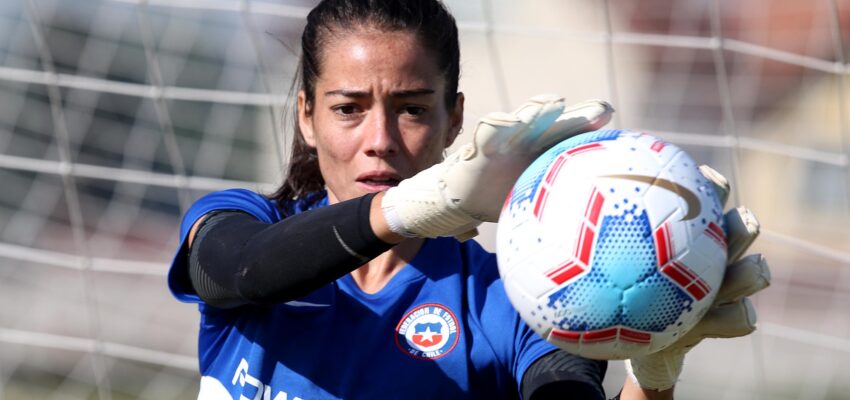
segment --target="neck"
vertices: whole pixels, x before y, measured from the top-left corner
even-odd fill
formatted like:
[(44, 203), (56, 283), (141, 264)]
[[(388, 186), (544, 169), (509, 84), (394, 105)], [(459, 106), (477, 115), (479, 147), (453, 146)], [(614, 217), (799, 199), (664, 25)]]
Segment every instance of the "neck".
[(352, 277), (361, 290), (366, 293), (373, 294), (381, 290), (389, 281), (393, 276), (412, 260), (421, 248), (425, 239), (419, 238), (411, 238), (403, 241), (386, 252), (382, 254), (355, 270), (351, 272)]

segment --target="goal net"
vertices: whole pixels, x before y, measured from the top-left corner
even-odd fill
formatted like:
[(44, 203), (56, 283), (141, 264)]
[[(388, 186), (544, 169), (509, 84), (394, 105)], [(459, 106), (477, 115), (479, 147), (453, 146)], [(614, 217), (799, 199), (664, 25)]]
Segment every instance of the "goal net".
[[(55, 399), (194, 398), (197, 393), (197, 310), (170, 297), (164, 277), (175, 250), (180, 216), (194, 200), (211, 191), (237, 186), (269, 193), (282, 179), (290, 141), (289, 88), (295, 71), (304, 19), (315, 1), (299, 0), (0, 0), (0, 338), (0, 399)], [(753, 299), (759, 311), (759, 331), (746, 338), (708, 341), (689, 354), (677, 396), (692, 399), (839, 399), (850, 389), (850, 115), (847, 55), (850, 45), (850, 3), (845, 1), (597, 0), (556, 1), (446, 0), (460, 25), (462, 57), (461, 90), (466, 94), (466, 132), (486, 112), (510, 109), (537, 93), (560, 93), (573, 103), (589, 98), (607, 99), (618, 109), (610, 127), (642, 130), (672, 141), (729, 177), (734, 187), (730, 202), (747, 205), (758, 215), (764, 229), (753, 250), (765, 253), (773, 270), (773, 286)], [(612, 363), (604, 385), (611, 396), (619, 389), (624, 375), (620, 363)], [(493, 250), (493, 225), (487, 225), (478, 241)]]

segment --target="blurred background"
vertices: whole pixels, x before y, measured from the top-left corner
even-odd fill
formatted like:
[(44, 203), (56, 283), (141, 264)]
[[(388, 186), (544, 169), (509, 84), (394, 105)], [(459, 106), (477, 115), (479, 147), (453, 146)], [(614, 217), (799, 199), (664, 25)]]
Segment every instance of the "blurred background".
[[(199, 380), (196, 357), (197, 309), (170, 297), (164, 277), (176, 247), (180, 217), (190, 203), (207, 192), (236, 186), (270, 193), (281, 179), (289, 152), (289, 95), (305, 16), (315, 1), (163, 0), (0, 0), (0, 399), (188, 399), (196, 397)], [(486, 112), (511, 109), (531, 95), (544, 92), (563, 93), (571, 103), (588, 98), (608, 99), (619, 110), (609, 127), (639, 129), (672, 141), (728, 176), (733, 184), (732, 202), (752, 207), (763, 223), (762, 237), (753, 247), (769, 257), (774, 285), (753, 299), (759, 311), (759, 331), (747, 338), (707, 341), (690, 354), (676, 394), (683, 399), (846, 399), (850, 389), (850, 94), (848, 83), (850, 40), (850, 0), (573, 0), (567, 1), (446, 0), (461, 29), (462, 72), (461, 89), (467, 96), (466, 132)], [(613, 396), (623, 382), (622, 364), (612, 361), (605, 386)], [(489, 225), (478, 239), (492, 251), (494, 226)]]

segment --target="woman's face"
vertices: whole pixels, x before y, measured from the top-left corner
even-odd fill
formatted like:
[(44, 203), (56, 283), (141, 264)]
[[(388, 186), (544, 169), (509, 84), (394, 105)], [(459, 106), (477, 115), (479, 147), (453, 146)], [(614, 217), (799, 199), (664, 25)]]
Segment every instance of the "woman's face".
[(326, 183), (330, 202), (335, 203), (386, 189), (440, 161), (443, 150), (452, 143), (462, 126), (463, 98), (460, 94), (455, 108), (449, 111), (445, 105), (445, 78), (438, 69), (432, 53), (421, 46), (415, 35), (405, 32), (387, 32), (365, 29), (332, 36), (322, 49), (321, 70), (315, 84), (315, 102), (307, 107), (304, 92), (298, 93), (299, 126), (308, 145), (316, 148), (321, 172)]

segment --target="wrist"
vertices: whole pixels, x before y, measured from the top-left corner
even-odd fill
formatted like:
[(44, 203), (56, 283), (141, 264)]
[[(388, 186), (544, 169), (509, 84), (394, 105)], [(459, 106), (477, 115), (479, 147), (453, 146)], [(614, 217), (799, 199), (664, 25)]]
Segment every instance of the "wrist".
[(615, 398), (619, 400), (672, 400), (673, 398), (674, 388), (670, 388), (665, 390), (657, 390), (645, 388), (634, 382), (631, 378), (627, 376), (620, 394)]
[(387, 217), (382, 207), (382, 202), (386, 192), (381, 192), (372, 197), (370, 208), (370, 224), (373, 231), (378, 238), (386, 243), (395, 244), (400, 243), (407, 238), (407, 237), (395, 231), (387, 220)]
[(645, 390), (660, 392), (671, 389), (676, 383), (681, 372), (684, 360), (684, 352), (668, 349), (649, 355), (628, 360), (625, 360), (625, 367), (627, 374), (627, 381), (631, 381), (635, 386)]
[(446, 172), (446, 167), (442, 162), (418, 173), (412, 177), (401, 181), (399, 185), (391, 188), (384, 193), (379, 206), (383, 216), (375, 221), (383, 221), (386, 225), (388, 230), (402, 237), (425, 237), (458, 236), (472, 231), (480, 222), (446, 198), (443, 192), (444, 186), (441, 178)]

